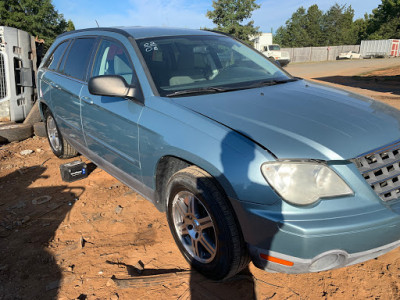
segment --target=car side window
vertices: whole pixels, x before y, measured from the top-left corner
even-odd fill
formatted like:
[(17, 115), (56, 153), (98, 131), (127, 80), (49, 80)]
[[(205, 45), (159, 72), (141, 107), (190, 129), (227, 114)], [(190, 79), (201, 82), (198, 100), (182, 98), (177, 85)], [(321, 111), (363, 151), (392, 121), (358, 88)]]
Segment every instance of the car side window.
[(62, 58), (61, 61), (58, 66), (58, 72), (63, 73), (63, 71), (65, 64), (66, 59), (67, 59), (70, 48), (73, 43), (69, 43), (69, 46), (68, 44), (66, 51), (65, 49), (65, 53)]
[(67, 41), (63, 42), (58, 46), (57, 47), (49, 57), (45, 63), (44, 63), (43, 67), (52, 70), (56, 70), (60, 60), (68, 45), (68, 42), (70, 41)]
[(89, 63), (90, 58), (96, 44), (96, 38), (80, 38), (75, 40), (71, 47), (66, 60), (63, 72), (65, 75), (73, 77), (80, 80), (85, 80), (87, 68)]
[(116, 42), (108, 40), (103, 40), (101, 43), (94, 62), (92, 74), (93, 77), (97, 76), (106, 75), (120, 75), (125, 79), (128, 84), (132, 84), (133, 75), (134, 71), (128, 55), (127, 54), (123, 46)]

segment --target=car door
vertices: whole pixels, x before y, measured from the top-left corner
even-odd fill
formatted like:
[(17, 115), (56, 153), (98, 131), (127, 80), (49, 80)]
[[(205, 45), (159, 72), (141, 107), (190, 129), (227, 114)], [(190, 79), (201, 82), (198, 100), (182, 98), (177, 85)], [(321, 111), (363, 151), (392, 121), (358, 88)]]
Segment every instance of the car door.
[(73, 42), (72, 42), (58, 68), (58, 72), (53, 73), (51, 83), (52, 87), (51, 92), (51, 109), (56, 119), (56, 121), (65, 138), (74, 144), (77, 143), (85, 145), (80, 117), (81, 105), (79, 97), (83, 86), (86, 80), (87, 69), (89, 65), (90, 59), (95, 48), (97, 41), (94, 37), (76, 38)]
[[(84, 134), (88, 148), (103, 160), (111, 164), (118, 170), (140, 181), (141, 181), (141, 170), (138, 146), (138, 121), (143, 108), (143, 104), (134, 100), (125, 98), (118, 97), (96, 96), (89, 93), (88, 86), (85, 84), (81, 92), (82, 109), (81, 114)], [(106, 75), (118, 75), (123, 77), (129, 85), (136, 80), (133, 65), (125, 48), (121, 43), (113, 39), (104, 38), (101, 41), (93, 62), (91, 77)], [(119, 176), (114, 173), (119, 179), (125, 175)]]
[(38, 91), (40, 96), (49, 107), (53, 110), (53, 106), (52, 104), (51, 97), (52, 89), (58, 85), (55, 81), (58, 77), (55, 73), (56, 72), (65, 52), (68, 47), (70, 40), (66, 40), (59, 43), (56, 47), (48, 57), (41, 67), (38, 72)]

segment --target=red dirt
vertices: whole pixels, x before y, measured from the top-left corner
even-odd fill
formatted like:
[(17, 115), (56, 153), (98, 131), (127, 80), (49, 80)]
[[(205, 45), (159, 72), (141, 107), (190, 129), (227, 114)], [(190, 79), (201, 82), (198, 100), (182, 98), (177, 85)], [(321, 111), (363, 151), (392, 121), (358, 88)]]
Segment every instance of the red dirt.
[[(376, 259), (343, 269), (310, 274), (293, 275), (265, 273), (250, 264), (249, 269), (225, 283), (213, 282), (193, 272), (178, 250), (168, 229), (165, 215), (157, 211), (154, 206), (102, 170), (96, 169), (85, 179), (71, 183), (62, 182), (58, 165), (72, 160), (59, 160), (52, 154), (46, 139), (36, 137), (17, 143), (0, 146), (0, 299), (206, 299), (400, 299), (400, 248)], [(399, 107), (400, 97), (389, 93), (379, 93), (377, 98)], [(375, 96), (378, 92), (365, 89), (355, 89), (365, 94)], [(19, 153), (26, 149), (34, 150), (31, 154), (24, 156)], [(52, 198), (38, 198), (44, 194)], [(386, 96), (396, 97), (387, 101)], [(32, 204), (38, 202), (47, 201), (41, 204)], [(123, 281), (116, 279), (131, 279)]]
[(380, 69), (363, 74), (361, 75), (364, 76), (396, 76), (400, 75), (400, 66), (395, 66), (395, 67)]

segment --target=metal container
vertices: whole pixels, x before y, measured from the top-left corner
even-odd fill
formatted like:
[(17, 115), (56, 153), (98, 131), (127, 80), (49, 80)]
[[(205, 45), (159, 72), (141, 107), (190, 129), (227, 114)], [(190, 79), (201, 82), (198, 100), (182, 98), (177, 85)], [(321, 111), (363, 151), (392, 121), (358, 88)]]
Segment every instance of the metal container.
[(27, 32), (13, 28), (4, 26), (0, 26), (0, 121), (21, 121), (25, 119), (32, 107), (35, 100), (34, 85), (34, 80), (35, 64), (36, 60), (34, 39)]
[(373, 57), (391, 57), (389, 56), (395, 57), (399, 56), (399, 40), (392, 39), (389, 39), (385, 40), (365, 40), (361, 41), (360, 53), (364, 58)]

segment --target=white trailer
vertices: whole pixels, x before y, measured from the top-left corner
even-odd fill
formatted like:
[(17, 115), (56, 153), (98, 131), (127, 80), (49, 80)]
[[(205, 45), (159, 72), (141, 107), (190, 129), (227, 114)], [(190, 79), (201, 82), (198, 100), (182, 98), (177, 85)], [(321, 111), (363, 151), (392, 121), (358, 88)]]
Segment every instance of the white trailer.
[(386, 40), (365, 40), (361, 41), (360, 53), (364, 58), (375, 57), (395, 57), (400, 56), (399, 47), (400, 39), (388, 39)]

